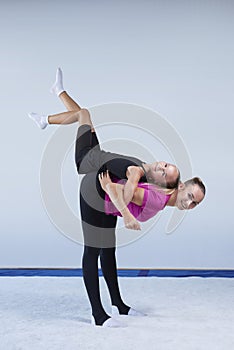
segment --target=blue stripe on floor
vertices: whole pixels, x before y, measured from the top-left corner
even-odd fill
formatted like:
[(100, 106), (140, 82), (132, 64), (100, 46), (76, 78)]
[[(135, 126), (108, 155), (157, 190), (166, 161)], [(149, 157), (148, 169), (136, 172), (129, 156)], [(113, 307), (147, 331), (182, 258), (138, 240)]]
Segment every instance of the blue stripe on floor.
[[(215, 277), (234, 278), (234, 269), (118, 269), (118, 276), (123, 277), (206, 277)], [(7, 277), (28, 276), (62, 277), (78, 277), (82, 276), (82, 269), (78, 268), (2, 268), (0, 271), (0, 277), (9, 276)], [(99, 270), (99, 275), (102, 276), (101, 270)]]

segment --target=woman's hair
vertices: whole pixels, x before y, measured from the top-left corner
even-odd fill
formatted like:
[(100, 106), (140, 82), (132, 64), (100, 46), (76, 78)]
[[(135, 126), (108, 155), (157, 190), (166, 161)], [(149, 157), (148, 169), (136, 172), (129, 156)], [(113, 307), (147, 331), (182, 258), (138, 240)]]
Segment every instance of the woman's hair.
[(171, 189), (167, 188), (164, 188), (160, 187), (159, 190), (161, 190), (163, 192), (165, 193), (163, 194), (170, 195), (176, 191), (178, 189), (176, 188)]
[(204, 184), (200, 178), (199, 177), (195, 177), (193, 178), (188, 180), (183, 183), (186, 185), (186, 186), (190, 184), (194, 185), (198, 185), (201, 190), (205, 196), (206, 190), (205, 186)]
[[(173, 193), (177, 190), (177, 188), (173, 188), (173, 189), (163, 187), (154, 183), (150, 183), (152, 185), (160, 192), (161, 192), (167, 195), (171, 195)], [(148, 184), (149, 184), (149, 183), (145, 183)]]

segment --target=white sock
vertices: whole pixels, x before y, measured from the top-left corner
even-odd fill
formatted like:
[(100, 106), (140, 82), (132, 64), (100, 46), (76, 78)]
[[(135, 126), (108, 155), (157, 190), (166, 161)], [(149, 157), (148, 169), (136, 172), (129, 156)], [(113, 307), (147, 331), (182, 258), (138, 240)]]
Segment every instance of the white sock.
[(129, 316), (134, 316), (139, 317), (146, 316), (146, 314), (140, 311), (136, 310), (132, 308), (131, 307), (128, 313)]
[[(131, 308), (130, 309), (127, 315), (123, 315), (125, 316), (138, 316), (138, 317), (142, 316), (146, 316), (147, 315), (143, 313), (143, 312), (135, 310), (136, 309)], [(117, 307), (117, 306), (112, 305), (112, 314), (113, 316), (118, 315), (122, 316), (120, 313), (119, 315), (119, 311)]]
[(119, 315), (119, 311), (117, 307), (117, 306), (112, 305), (112, 316), (114, 316)]
[(45, 129), (48, 124), (48, 117), (47, 115), (43, 115), (32, 112), (28, 114), (29, 117), (35, 121), (38, 126), (42, 129)]
[(52, 87), (51, 86), (50, 92), (58, 96), (63, 92), (64, 92), (63, 83), (63, 76), (61, 68), (57, 68), (56, 74), (56, 78), (55, 82)]
[(111, 328), (115, 328), (126, 327), (126, 325), (113, 318), (109, 318), (101, 325), (103, 326), (98, 326), (95, 324), (95, 320), (93, 316), (91, 318), (91, 324), (98, 327)]
[(106, 328), (110, 327), (108, 328), (116, 328), (125, 327), (125, 325), (117, 320), (113, 318), (111, 318), (107, 319), (103, 324), (102, 327)]

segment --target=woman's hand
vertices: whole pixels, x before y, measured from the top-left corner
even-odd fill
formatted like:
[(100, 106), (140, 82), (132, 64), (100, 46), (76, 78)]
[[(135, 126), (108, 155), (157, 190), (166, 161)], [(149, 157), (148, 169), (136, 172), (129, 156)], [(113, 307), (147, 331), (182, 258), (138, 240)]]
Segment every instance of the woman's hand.
[(125, 226), (128, 229), (137, 230), (141, 230), (141, 227), (139, 223), (136, 219), (132, 214), (127, 214), (129, 215), (124, 215), (123, 218)]

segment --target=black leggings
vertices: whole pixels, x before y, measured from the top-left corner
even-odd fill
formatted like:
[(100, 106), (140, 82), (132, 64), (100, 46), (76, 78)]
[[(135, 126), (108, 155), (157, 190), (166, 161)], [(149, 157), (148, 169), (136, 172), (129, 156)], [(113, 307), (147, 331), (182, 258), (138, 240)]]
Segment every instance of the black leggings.
[[(130, 165), (141, 166), (145, 174), (145, 170), (143, 166), (144, 162), (134, 157), (105, 151), (100, 149), (99, 143), (97, 138), (96, 133), (92, 132), (89, 125), (83, 125), (78, 128), (78, 130), (75, 151), (75, 158), (78, 174), (85, 174), (93, 172), (100, 172), (104, 171), (108, 169), (111, 174), (116, 177), (120, 179), (126, 179), (126, 173), (127, 169)], [(146, 173), (145, 176), (141, 178), (139, 182), (147, 182)]]
[(97, 248), (85, 246), (82, 260), (83, 276), (84, 281), (87, 292), (91, 306), (96, 325), (102, 325), (109, 317), (105, 311), (102, 305), (100, 295), (98, 272), (98, 258), (100, 255), (101, 266), (104, 278), (107, 284), (108, 289), (110, 294), (112, 305), (117, 306), (120, 313), (123, 314), (128, 314), (130, 307), (125, 304), (124, 303), (121, 297), (119, 287), (118, 285), (117, 270), (115, 252), (115, 248)]
[(104, 192), (101, 188), (97, 176), (99, 170), (100, 160), (92, 156), (94, 160), (90, 161), (91, 158), (87, 158), (89, 150), (97, 150), (97, 154), (101, 152), (96, 134), (91, 132), (90, 127), (84, 125), (79, 128), (76, 143), (76, 151), (75, 155), (77, 170), (82, 166), (82, 162), (86, 156), (85, 165), (87, 173), (82, 179), (80, 191), (80, 205), (82, 222), (82, 226), (84, 238), (84, 250), (82, 262), (83, 273), (83, 277), (95, 321), (97, 325), (101, 325), (109, 318), (102, 305), (100, 295), (98, 272), (98, 259), (100, 255), (101, 266), (104, 278), (107, 284), (111, 299), (112, 305), (117, 306), (120, 314), (127, 314), (130, 308), (122, 300), (118, 284), (115, 250), (116, 241), (115, 234), (115, 230), (117, 219), (115, 216), (105, 214), (104, 207)]

